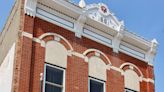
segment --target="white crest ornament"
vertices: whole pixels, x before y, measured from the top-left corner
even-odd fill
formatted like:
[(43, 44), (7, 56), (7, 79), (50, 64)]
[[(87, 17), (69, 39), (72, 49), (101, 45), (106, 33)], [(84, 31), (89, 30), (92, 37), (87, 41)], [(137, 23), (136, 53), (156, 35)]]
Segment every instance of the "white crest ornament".
[(115, 30), (120, 31), (124, 25), (124, 23), (123, 23), (116, 18), (112, 12), (111, 13), (107, 5), (106, 5), (102, 3), (98, 3), (100, 4), (95, 4), (87, 5), (85, 8), (87, 12), (87, 16), (96, 21), (98, 21), (105, 25), (110, 27), (111, 28)]
[(104, 3), (99, 3), (99, 12), (104, 15), (107, 16), (109, 15), (109, 10), (107, 6), (108, 5), (102, 4)]

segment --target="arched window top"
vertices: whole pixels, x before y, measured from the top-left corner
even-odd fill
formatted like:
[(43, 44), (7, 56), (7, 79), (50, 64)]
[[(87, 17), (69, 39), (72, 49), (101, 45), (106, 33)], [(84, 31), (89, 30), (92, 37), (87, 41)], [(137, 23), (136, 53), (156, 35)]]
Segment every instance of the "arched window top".
[(100, 79), (101, 80), (107, 81), (106, 80), (106, 72), (107, 66), (102, 59), (96, 56), (93, 56), (89, 58), (89, 63), (88, 61), (89, 65), (89, 76)]
[[(103, 60), (103, 63), (104, 61), (106, 65), (112, 65), (109, 59), (104, 53), (99, 50), (95, 49), (89, 49), (85, 51), (84, 50), (83, 55), (88, 57), (89, 58), (92, 56), (97, 56)], [(88, 54), (92, 53), (91, 54), (91, 55)]]
[[(44, 40), (44, 38), (52, 36), (52, 38), (54, 39), (53, 40), (60, 41), (58, 42), (63, 41), (65, 46), (66, 44), (67, 46), (65, 47), (69, 50), (73, 51), (73, 48), (71, 44), (67, 39), (60, 35), (55, 33), (44, 33), (46, 34), (41, 34), (43, 35), (39, 36), (39, 40), (46, 42)], [(50, 40), (48, 41), (51, 41), (52, 39)]]
[(66, 48), (60, 43), (56, 41), (48, 41), (46, 44), (46, 52), (45, 59), (46, 57), (46, 62), (52, 64), (65, 68), (66, 68), (67, 64), (67, 52), (68, 52)]
[(138, 74), (134, 71), (130, 69), (129, 69), (125, 71), (124, 74), (125, 88), (133, 90), (139, 92), (140, 90), (140, 85), (139, 78)]
[(144, 77), (143, 74), (139, 68), (135, 65), (131, 63), (124, 63), (120, 66), (120, 70), (121, 68), (124, 72), (123, 68), (127, 66), (130, 67), (128, 69), (132, 68), (133, 71), (134, 69), (138, 71), (137, 72), (138, 76), (143, 78)]

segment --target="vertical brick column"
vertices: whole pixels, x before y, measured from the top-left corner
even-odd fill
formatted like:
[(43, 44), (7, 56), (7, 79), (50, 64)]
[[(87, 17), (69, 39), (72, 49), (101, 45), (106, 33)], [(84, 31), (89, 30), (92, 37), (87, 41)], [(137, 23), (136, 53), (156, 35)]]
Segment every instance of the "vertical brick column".
[[(30, 92), (30, 80), (31, 64), (32, 48), (32, 39), (27, 37), (21, 36), (21, 34), (19, 36), (19, 38), (17, 44), (16, 50), (17, 49), (15, 62), (14, 69), (14, 73), (13, 88), (13, 92)], [(24, 18), (20, 20), (22, 24), (20, 26), (20, 31), (21, 29), (20, 33), (23, 31), (28, 33), (33, 34), (34, 18), (25, 15), (26, 16), (20, 18)]]
[[(154, 80), (155, 79), (154, 76), (154, 67), (149, 65), (148, 66), (147, 70), (148, 76), (148, 78), (150, 78)], [(148, 92), (155, 92), (155, 84), (154, 84), (150, 82), (147, 83), (148, 87)]]
[(140, 91), (143, 92), (149, 92), (147, 91), (148, 89), (147, 82), (143, 81), (141, 82), (140, 83)]
[(124, 78), (121, 74), (120, 72), (115, 71), (111, 69), (112, 70), (107, 70), (107, 77), (106, 88), (106, 92), (124, 92)]
[(66, 91), (69, 92), (88, 92), (88, 63), (84, 62), (83, 59), (73, 56), (71, 57), (69, 57), (68, 60), (66, 72)]
[(155, 88), (154, 84), (149, 82), (148, 84), (147, 82), (148, 88), (148, 92), (155, 92)]
[[(155, 84), (151, 82), (142, 81), (141, 83), (140, 81), (140, 88), (141, 92), (155, 92)], [(147, 72), (145, 77), (147, 78), (154, 79), (154, 73), (153, 66), (149, 66), (148, 64), (146, 71)]]
[(33, 43), (32, 52), (32, 57), (31, 72), (31, 76), (30, 89), (31, 91), (29, 92), (42, 92), (40, 91), (41, 87), (40, 78), (40, 73), (44, 73), (44, 69), (45, 55), (45, 48), (44, 47), (40, 47), (42, 46), (38, 43), (33, 42), (35, 43)]
[[(19, 92), (29, 92), (30, 90), (30, 80), (31, 64), (32, 48), (32, 39), (25, 37), (23, 37), (22, 42), (22, 53), (21, 60), (20, 64), (21, 62), (20, 70), (19, 85)], [(22, 30), (31, 34), (33, 34), (34, 20), (35, 19), (29, 16), (25, 16), (24, 19), (24, 30)]]

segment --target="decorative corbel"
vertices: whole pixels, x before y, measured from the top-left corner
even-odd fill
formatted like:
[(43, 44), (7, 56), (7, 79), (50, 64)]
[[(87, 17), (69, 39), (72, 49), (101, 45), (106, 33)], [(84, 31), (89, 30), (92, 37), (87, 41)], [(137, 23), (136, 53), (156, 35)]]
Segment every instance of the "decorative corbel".
[(25, 14), (26, 14), (32, 17), (35, 17), (36, 13), (36, 10), (37, 0), (25, 0), (24, 10)]
[(119, 46), (121, 42), (122, 37), (123, 39), (124, 33), (124, 25), (121, 24), (117, 33), (115, 37), (114, 35), (113, 41), (113, 45), (112, 43), (113, 48), (113, 52), (118, 53), (119, 51)]
[(83, 27), (86, 21), (86, 16), (84, 12), (83, 14), (79, 16), (78, 20), (76, 21), (74, 31), (75, 29), (75, 36), (79, 38), (81, 38), (82, 33), (83, 31)]
[(151, 42), (151, 46), (148, 52), (147, 53), (147, 60), (149, 65), (153, 65), (154, 58), (156, 54), (157, 48), (158, 43), (156, 39), (153, 39)]

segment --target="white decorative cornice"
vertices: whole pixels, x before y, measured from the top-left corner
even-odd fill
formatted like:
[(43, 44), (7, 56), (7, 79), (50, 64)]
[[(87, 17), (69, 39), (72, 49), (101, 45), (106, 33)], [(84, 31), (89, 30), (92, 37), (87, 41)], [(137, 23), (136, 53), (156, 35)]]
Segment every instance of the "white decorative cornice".
[[(65, 0), (38, 0), (37, 11), (37, 12), (36, 16), (42, 19), (62, 27), (75, 33), (76, 37), (80, 37), (83, 36), (88, 38), (99, 43), (107, 46), (114, 49), (112, 50), (117, 53), (119, 52), (119, 51), (133, 57), (138, 59), (144, 62), (148, 62), (151, 66), (156, 53), (157, 44), (156, 40), (151, 41), (153, 42), (147, 40), (142, 37), (137, 35), (134, 33), (128, 31), (124, 28), (124, 24), (123, 21), (119, 21), (114, 14), (110, 12), (106, 6), (106, 8), (109, 12), (102, 14), (99, 12), (100, 8), (103, 4), (102, 5), (94, 4), (88, 5), (84, 8), (81, 8), (77, 5), (71, 3)], [(27, 12), (31, 12), (30, 10), (31, 6), (32, 5), (36, 6), (36, 4), (32, 4), (30, 5), (28, 2), (37, 1), (35, 0), (26, 0), (26, 7), (25, 9), (29, 11)], [(31, 15), (34, 14), (35, 16), (35, 12), (31, 14)], [(35, 10), (35, 8), (31, 8)], [(30, 15), (30, 13), (26, 13), (28, 14)], [(108, 20), (106, 23), (106, 19)], [(56, 5), (58, 6), (53, 6)], [(101, 20), (102, 17), (102, 22)]]
[(33, 39), (33, 34), (31, 34), (27, 32), (22, 32), (22, 36), (32, 39)]
[(37, 0), (25, 0), (24, 8), (25, 14), (29, 15), (30, 16), (35, 17), (36, 13), (36, 10)]

